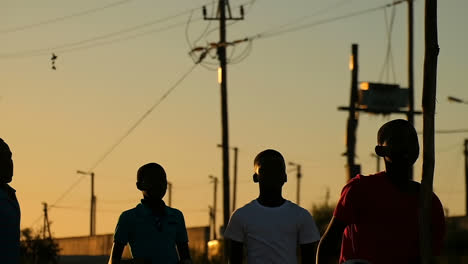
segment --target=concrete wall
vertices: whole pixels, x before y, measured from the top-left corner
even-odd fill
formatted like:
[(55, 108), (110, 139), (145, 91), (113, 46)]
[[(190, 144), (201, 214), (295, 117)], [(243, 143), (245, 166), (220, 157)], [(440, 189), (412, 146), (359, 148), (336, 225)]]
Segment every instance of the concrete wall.
[[(113, 243), (113, 234), (105, 234), (103, 235), (76, 237), (59, 238), (55, 239), (59, 246), (60, 250), (60, 264), (88, 263), (90, 264), (107, 263)], [(209, 237), (209, 227), (193, 227), (187, 229), (189, 240), (189, 247), (192, 252), (201, 255), (205, 255), (207, 251), (207, 244)], [(128, 260), (131, 256), (128, 245), (123, 252), (123, 258)]]

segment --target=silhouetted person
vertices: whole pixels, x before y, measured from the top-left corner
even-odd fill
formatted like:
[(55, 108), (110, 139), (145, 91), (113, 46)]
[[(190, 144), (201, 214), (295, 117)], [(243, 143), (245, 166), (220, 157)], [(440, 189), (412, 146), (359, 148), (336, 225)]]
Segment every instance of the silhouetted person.
[(141, 167), (137, 173), (137, 188), (142, 191), (143, 197), (140, 203), (134, 208), (123, 212), (120, 217), (114, 235), (114, 242), (109, 263), (113, 264), (120, 263), (121, 258), (125, 245), (129, 244), (134, 263), (155, 264), (172, 264), (179, 263), (188, 264), (192, 263), (190, 257), (188, 245), (188, 238), (183, 213), (176, 209), (166, 206), (162, 199), (166, 193), (167, 185), (166, 173), (160, 165), (155, 163), (150, 163)]
[(282, 197), (282, 188), (287, 179), (286, 168), (284, 159), (278, 151), (268, 149), (258, 154), (254, 161), (254, 170), (253, 181), (259, 184), (259, 197), (243, 207), (236, 210), (231, 217), (228, 225), (224, 234), (225, 238), (229, 239), (231, 247), (229, 259), (231, 264), (238, 264), (242, 263), (244, 245), (246, 247), (248, 264), (281, 264), (298, 263), (297, 256), (298, 244), (300, 247), (302, 263), (313, 263), (314, 257), (314, 246), (320, 238), (320, 234), (312, 217), (308, 211), (290, 201), (286, 200)]
[[(410, 179), (410, 172), (419, 154), (419, 146), (417, 134), (414, 128), (408, 121), (399, 119), (385, 123), (378, 131), (377, 140), (378, 144), (375, 148), (376, 154), (384, 158), (386, 170), (370, 176), (358, 175), (349, 181), (342, 191), (341, 196), (328, 227), (319, 244), (317, 255), (317, 264), (330, 263), (329, 261), (337, 258), (340, 252), (332, 250), (341, 242), (341, 252), (339, 263), (343, 263), (352, 260), (363, 260), (357, 263), (390, 264), (415, 264), (420, 263), (419, 244), (419, 210), (420, 184)], [(431, 222), (433, 253), (437, 254), (442, 246), (445, 229), (445, 222), (443, 208), (437, 196), (433, 193), (432, 200), (432, 217)]]
[(20, 208), (15, 193), (16, 192), (8, 183), (12, 182), (13, 172), (13, 168), (12, 153), (8, 145), (0, 137), (0, 263), (5, 264), (19, 264), (20, 248)]

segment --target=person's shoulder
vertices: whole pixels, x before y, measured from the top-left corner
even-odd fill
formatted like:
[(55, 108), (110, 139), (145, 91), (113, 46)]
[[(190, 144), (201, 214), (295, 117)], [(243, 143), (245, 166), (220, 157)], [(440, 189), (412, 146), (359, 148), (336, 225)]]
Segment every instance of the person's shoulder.
[(120, 216), (120, 219), (125, 219), (134, 218), (136, 216), (138, 208), (139, 205), (136, 206), (136, 207), (123, 211)]
[(299, 216), (302, 217), (306, 217), (311, 216), (310, 212), (306, 209), (291, 201), (287, 200), (286, 199), (284, 206), (285, 209), (287, 210), (291, 210), (297, 213), (295, 214)]
[(234, 215), (238, 216), (248, 214), (253, 211), (255, 211), (257, 210), (259, 206), (257, 201), (256, 200), (252, 200), (252, 201), (239, 208), (238, 208), (233, 212), (233, 216)]
[(169, 215), (180, 217), (183, 217), (183, 212), (178, 209), (172, 207), (166, 206), (166, 211), (168, 214)]
[(361, 186), (366, 185), (372, 185), (383, 181), (387, 181), (386, 173), (384, 172), (380, 172), (378, 173), (366, 175), (359, 174), (354, 177), (349, 181), (348, 181), (347, 185), (351, 186), (355, 186), (357, 185)]

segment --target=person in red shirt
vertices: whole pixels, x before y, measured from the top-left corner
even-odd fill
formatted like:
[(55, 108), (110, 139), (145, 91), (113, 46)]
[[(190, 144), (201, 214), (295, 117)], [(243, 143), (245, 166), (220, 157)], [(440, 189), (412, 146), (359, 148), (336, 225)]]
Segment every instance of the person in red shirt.
[[(386, 170), (370, 176), (358, 175), (349, 181), (342, 190), (341, 196), (327, 229), (318, 245), (316, 264), (336, 262), (336, 257), (340, 255), (339, 263), (361, 263), (384, 264), (390, 263), (411, 264), (416, 264), (420, 262), (419, 245), (419, 202), (420, 184), (410, 179), (412, 167), (419, 155), (419, 145), (416, 130), (407, 120), (398, 119), (386, 123), (379, 129), (377, 137), (378, 144), (375, 148), (376, 154), (384, 158)], [(433, 252), (436, 256), (442, 247), (445, 230), (445, 221), (443, 207), (437, 196), (433, 193), (432, 202), (432, 219), (431, 224)], [(341, 239), (341, 254), (338, 254), (336, 245)]]

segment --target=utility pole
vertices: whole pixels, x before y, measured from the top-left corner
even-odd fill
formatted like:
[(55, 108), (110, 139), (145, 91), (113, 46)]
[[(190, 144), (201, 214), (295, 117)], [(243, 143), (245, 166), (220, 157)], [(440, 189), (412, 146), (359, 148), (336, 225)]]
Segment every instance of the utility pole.
[[(203, 8), (204, 20), (219, 20), (219, 27), (220, 39), (217, 45), (217, 53), (220, 64), (218, 71), (218, 82), (220, 83), (221, 97), (221, 109), (222, 131), (222, 165), (223, 177), (222, 175), (223, 183), (223, 222), (225, 228), (228, 223), (231, 211), (230, 210), (230, 201), (229, 170), (229, 142), (228, 127), (227, 82), (227, 68), (226, 47), (228, 44), (226, 41), (226, 20), (243, 20), (244, 16), (243, 8), (242, 5), (240, 10), (241, 14), (241, 17), (232, 17), (232, 15), (229, 0), (219, 0), (218, 5), (217, 17), (206, 17), (206, 8)], [(226, 7), (228, 11), (228, 16), (226, 16)]]
[[(48, 217), (48, 204), (45, 202), (43, 202), (44, 210), (43, 208), (44, 215), (43, 228), (42, 235), (43, 239), (50, 239), (52, 238), (50, 228), (50, 223)], [(46, 235), (47, 233), (48, 237)]]
[(300, 181), (302, 176), (301, 171), (301, 165), (293, 162), (289, 162), (288, 164), (292, 166), (296, 166), (297, 185), (296, 188), (296, 204), (299, 205), (300, 203)]
[(380, 172), (381, 171), (380, 168), (380, 158), (382, 158), (374, 153), (371, 153), (371, 156), (376, 158), (376, 172)]
[(213, 204), (212, 210), (213, 234), (214, 240), (216, 240), (217, 239), (216, 224), (217, 203), (217, 192), (218, 178), (212, 175), (209, 175), (209, 177), (212, 181), (214, 185)]
[(78, 175), (79, 174), (90, 175), (91, 177), (91, 196), (90, 215), (90, 236), (94, 236), (96, 233), (96, 197), (94, 193), (94, 176), (95, 176), (94, 172), (87, 172), (79, 170), (77, 170)]
[(237, 187), (237, 173), (238, 155), (238, 148), (236, 147), (233, 148), (234, 152), (234, 164), (233, 187), (233, 191), (232, 208), (232, 212), (236, 209), (236, 205)]
[(423, 117), (423, 155), (422, 176), (420, 192), (419, 220), (420, 264), (426, 264), (433, 263), (432, 248), (431, 211), (433, 192), (433, 184), (435, 161), (435, 111), (437, 88), (437, 70), (439, 49), (438, 38), (437, 5), (438, 0), (425, 0), (425, 49), (424, 62), (423, 85), (422, 101)]
[[(409, 106), (407, 115), (407, 119), (414, 127), (414, 65), (413, 60), (414, 40), (414, 36), (413, 32), (414, 24), (413, 13), (414, 15), (413, 6), (413, 0), (407, 0), (408, 4), (408, 94)], [(413, 179), (414, 169), (412, 168), (410, 172), (410, 178)]]
[(172, 183), (170, 182), (167, 183), (168, 189), (168, 206), (171, 207), (172, 205)]
[(468, 139), (465, 139), (464, 144), (465, 165), (465, 211), (465, 216), (468, 216)]
[(210, 235), (210, 240), (211, 238), (213, 233), (214, 235), (215, 226), (214, 228), (213, 221), (213, 208), (210, 206), (208, 206), (209, 215), (209, 219)]
[[(227, 82), (227, 68), (226, 47), (228, 44), (226, 41), (226, 20), (243, 20), (244, 16), (243, 6), (240, 9), (241, 17), (236, 18), (232, 16), (229, 0), (218, 0), (218, 9), (217, 16), (212, 18), (206, 17), (206, 9), (203, 7), (204, 20), (219, 20), (219, 27), (220, 39), (217, 48), (217, 53), (220, 64), (218, 71), (218, 82), (220, 83), (221, 95), (221, 108), (222, 130), (222, 169), (223, 173), (222, 177), (223, 181), (223, 227), (226, 227), (228, 223), (231, 211), (230, 210), (230, 200), (229, 169), (229, 142), (228, 127)], [(229, 247), (226, 242), (225, 244), (223, 258), (224, 262), (227, 262), (227, 258)], [(228, 16), (226, 16), (226, 7), (228, 11)]]
[[(233, 179), (233, 185), (232, 204), (232, 209), (231, 213), (236, 209), (236, 205), (237, 187), (237, 181), (238, 155), (238, 147), (234, 147), (230, 148), (234, 151), (234, 160)], [(222, 144), (218, 144), (217, 146), (221, 148), (222, 148)]]
[(347, 167), (348, 173), (347, 181), (356, 176), (356, 174), (360, 173), (360, 166), (355, 163), (356, 134), (356, 131), (358, 123), (358, 118), (359, 114), (356, 110), (356, 105), (358, 97), (358, 44), (352, 44), (352, 53), (350, 61), (351, 79), (351, 88), (349, 108), (349, 115), (347, 123), (347, 131), (346, 140), (347, 148), (346, 152), (347, 160)]

